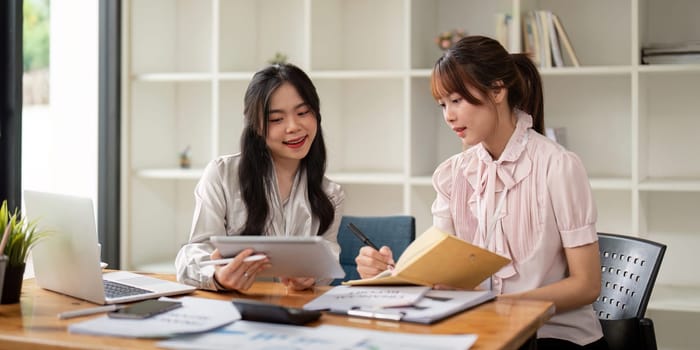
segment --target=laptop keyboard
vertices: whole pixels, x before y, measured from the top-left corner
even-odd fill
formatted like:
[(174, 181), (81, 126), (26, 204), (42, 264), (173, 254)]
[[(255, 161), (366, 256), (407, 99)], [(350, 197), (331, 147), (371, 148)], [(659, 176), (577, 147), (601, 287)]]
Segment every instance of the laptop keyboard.
[(107, 280), (103, 280), (105, 294), (107, 298), (114, 298), (131, 296), (144, 294), (151, 293), (151, 291), (127, 285)]

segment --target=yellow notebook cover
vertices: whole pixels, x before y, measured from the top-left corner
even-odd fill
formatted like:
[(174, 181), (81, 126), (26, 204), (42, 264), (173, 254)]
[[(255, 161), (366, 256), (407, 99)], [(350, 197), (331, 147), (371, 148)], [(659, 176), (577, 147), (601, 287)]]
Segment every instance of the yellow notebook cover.
[(509, 263), (510, 260), (497, 254), (481, 248), (456, 237), (431, 227), (410, 244), (399, 258), (393, 272), (386, 271), (372, 278), (347, 281), (342, 284), (363, 286), (378, 285), (403, 285), (408, 284), (432, 286), (436, 284), (441, 284), (466, 289), (473, 289), (490, 276)]

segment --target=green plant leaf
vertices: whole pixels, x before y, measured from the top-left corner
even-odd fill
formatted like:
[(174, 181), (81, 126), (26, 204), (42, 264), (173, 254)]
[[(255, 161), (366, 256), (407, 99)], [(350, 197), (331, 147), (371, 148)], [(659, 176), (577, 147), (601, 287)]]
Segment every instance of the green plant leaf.
[(4, 232), (5, 228), (9, 225), (10, 231), (7, 243), (3, 253), (8, 256), (9, 265), (21, 265), (26, 263), (26, 260), (31, 249), (34, 245), (50, 233), (47, 231), (42, 231), (38, 229), (36, 220), (32, 221), (27, 221), (26, 217), (20, 217), (16, 209), (11, 213), (8, 208), (7, 201), (4, 200), (0, 209), (0, 232)]

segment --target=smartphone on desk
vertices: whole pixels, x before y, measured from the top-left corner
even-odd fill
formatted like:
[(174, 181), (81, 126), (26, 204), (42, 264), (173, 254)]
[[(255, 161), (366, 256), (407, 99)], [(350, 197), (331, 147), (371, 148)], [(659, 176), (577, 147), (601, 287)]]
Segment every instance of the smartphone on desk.
[(144, 319), (175, 309), (182, 306), (182, 303), (178, 301), (162, 300), (151, 299), (132, 304), (108, 313), (108, 316), (112, 318), (129, 319)]

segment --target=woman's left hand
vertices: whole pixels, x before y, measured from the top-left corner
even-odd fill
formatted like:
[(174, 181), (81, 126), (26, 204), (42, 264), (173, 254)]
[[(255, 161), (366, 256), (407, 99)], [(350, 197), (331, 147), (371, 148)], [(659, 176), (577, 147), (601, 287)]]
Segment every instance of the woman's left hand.
[(281, 282), (286, 286), (295, 290), (304, 290), (312, 287), (315, 283), (315, 278), (311, 277), (298, 277), (294, 278), (284, 277), (280, 277)]

